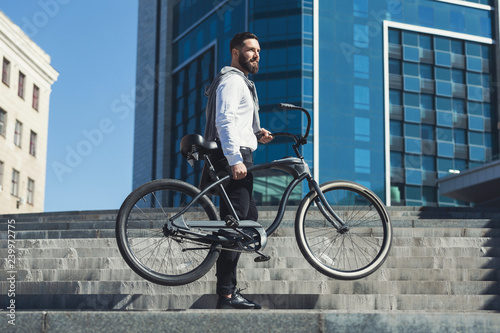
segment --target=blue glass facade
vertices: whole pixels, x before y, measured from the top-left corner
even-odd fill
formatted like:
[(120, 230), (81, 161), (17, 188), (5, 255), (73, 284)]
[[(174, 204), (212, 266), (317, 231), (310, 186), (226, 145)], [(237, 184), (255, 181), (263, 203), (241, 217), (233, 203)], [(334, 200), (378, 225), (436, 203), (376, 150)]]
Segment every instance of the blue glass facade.
[[(392, 204), (421, 205), (440, 205), (455, 204), (451, 199), (439, 195), (435, 183), (436, 177), (443, 177), (452, 172), (462, 171), (491, 159), (492, 155), (491, 75), (490, 66), (492, 55), (492, 46), (487, 44), (411, 31), (390, 28), (388, 32), (389, 45), (390, 105), (391, 173), (391, 186)], [(417, 53), (417, 57), (407, 55)]]
[(172, 103), (171, 115), (174, 126), (172, 132), (173, 144), (170, 148), (169, 156), (171, 157), (171, 173), (167, 177), (186, 180), (192, 184), (198, 184), (201, 173), (201, 164), (191, 168), (179, 152), (180, 141), (183, 136), (192, 133), (203, 134), (205, 126), (205, 116), (206, 96), (204, 95), (205, 87), (209, 85), (220, 68), (230, 63), (229, 42), (236, 33), (245, 30), (247, 25), (246, 19), (238, 19), (247, 17), (245, 2), (241, 1), (224, 5), (224, 0), (216, 8), (209, 2), (199, 0), (197, 1), (181, 1), (173, 7), (174, 16), (173, 25), (172, 60), (173, 58)]
[[(294, 133), (304, 133), (306, 121), (298, 111), (286, 113), (276, 108), (278, 103), (286, 102), (302, 106), (312, 111), (313, 91), (313, 32), (312, 1), (276, 1), (254, 0), (249, 2), (249, 29), (257, 35), (262, 49), (259, 73), (254, 78), (258, 91), (261, 110), (261, 120), (262, 126), (274, 132), (283, 131)], [(266, 204), (273, 204), (277, 203), (287, 183), (288, 176), (277, 171), (258, 174), (255, 183), (255, 195), (257, 200)], [(262, 163), (283, 157), (294, 155), (289, 139), (278, 139), (267, 145), (260, 145), (255, 155), (255, 163)], [(310, 145), (302, 152), (308, 162), (312, 167), (312, 149)], [(298, 203), (301, 196), (301, 190), (297, 189), (296, 193), (292, 196), (293, 203)]]
[[(221, 1), (217, 7), (209, 6), (203, 1), (181, 1), (174, 8), (172, 55), (173, 61), (172, 88), (172, 123), (171, 172), (170, 177), (186, 180), (194, 185), (199, 182), (200, 166), (190, 167), (179, 153), (178, 149), (181, 137), (189, 133), (203, 133), (205, 121), (204, 109), (206, 104), (204, 89), (222, 67), (230, 63), (229, 41), (238, 32), (246, 30), (252, 31), (258, 36), (262, 51), (259, 73), (251, 78), (255, 81), (259, 97), (262, 126), (273, 131), (289, 131), (298, 134), (302, 129), (303, 119), (299, 113), (286, 114), (276, 109), (277, 104), (281, 102), (296, 103), (312, 110), (312, 98), (313, 94), (312, 81), (313, 57), (312, 52), (312, 2), (294, 1), (273, 2), (258, 0), (252, 1)], [(287, 176), (278, 172), (267, 172), (256, 175), (255, 188), (255, 196), (261, 203), (270, 204), (277, 202), (280, 191)], [(290, 143), (277, 140), (268, 145), (260, 146), (255, 155), (255, 163), (261, 163), (293, 154)], [(312, 163), (312, 149), (303, 153)], [(299, 199), (301, 191), (299, 189), (292, 199)]]
[(491, 88), (495, 73), (492, 59), (493, 49), (493, 12), (488, 1), (471, 1), (472, 7), (461, 1), (397, 1), (355, 0), (351, 2), (319, 0), (319, 13), (319, 165), (321, 181), (337, 178), (354, 180), (367, 186), (392, 205), (421, 205), (436, 206), (464, 204), (439, 195), (435, 178), (470, 167), (489, 159), (499, 139), (491, 127), (497, 120), (497, 109)]
[[(465, 204), (440, 196), (435, 182), (438, 177), (485, 162), (498, 152), (498, 130), (492, 124), (498, 123), (498, 110), (494, 84), (497, 80), (495, 40), (499, 39), (494, 20), (497, 1), (365, 0), (247, 0), (215, 1), (187, 0), (170, 2), (157, 0), (140, 5), (138, 83), (147, 72), (139, 70), (156, 59), (158, 89), (139, 100), (136, 113), (136, 156), (134, 160), (134, 187), (153, 178), (172, 177), (198, 184), (200, 170), (191, 168), (178, 153), (179, 142), (183, 135), (194, 132), (203, 133), (205, 103), (204, 88), (221, 68), (230, 63), (229, 42), (235, 33), (247, 30), (257, 34), (262, 49), (259, 74), (253, 76), (259, 96), (262, 126), (273, 131), (304, 132), (305, 121), (299, 113), (284, 113), (276, 109), (277, 103), (286, 102), (304, 106), (313, 113), (314, 130), (303, 153), (320, 182), (336, 179), (354, 180), (370, 188), (391, 205), (450, 205)], [(275, 204), (286, 177), (282, 174), (266, 173), (255, 179), (255, 196), (261, 204)], [(268, 145), (261, 145), (254, 155), (257, 164), (293, 154), (288, 142), (276, 140)], [(300, 199), (301, 188), (292, 199)]]

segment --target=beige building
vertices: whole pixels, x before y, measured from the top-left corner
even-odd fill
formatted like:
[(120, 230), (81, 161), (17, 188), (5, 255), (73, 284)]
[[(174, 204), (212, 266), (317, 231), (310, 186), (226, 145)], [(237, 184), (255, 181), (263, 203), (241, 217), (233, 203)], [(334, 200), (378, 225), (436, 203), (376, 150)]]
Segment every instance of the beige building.
[(19, 213), (42, 212), (44, 208), (44, 202), (46, 167), (49, 109), (49, 101), (52, 85), (57, 79), (58, 73), (50, 64), (51, 58), (0, 10), (0, 58), (2, 69), (2, 76), (0, 84), (0, 213)]

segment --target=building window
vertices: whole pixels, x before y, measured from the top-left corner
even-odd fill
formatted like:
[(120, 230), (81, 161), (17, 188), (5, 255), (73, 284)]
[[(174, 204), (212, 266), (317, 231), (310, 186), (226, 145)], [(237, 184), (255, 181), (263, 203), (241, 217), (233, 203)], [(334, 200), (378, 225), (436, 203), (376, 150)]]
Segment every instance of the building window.
[(26, 79), (25, 75), (21, 72), (19, 72), (18, 89), (18, 96), (24, 99), (24, 93), (25, 79)]
[(0, 109), (0, 135), (5, 137), (6, 133), (6, 129), (7, 113), (2, 109)]
[[(454, 204), (462, 205), (467, 203), (438, 200), (437, 189), (434, 184), (434, 178), (448, 175), (451, 170), (461, 170), (475, 163), (479, 164), (491, 156), (491, 150), (488, 146), (492, 136), (490, 123), (495, 121), (491, 116), (495, 111), (491, 110), (489, 101), (493, 95), (490, 91), (492, 71), (485, 61), (490, 61), (492, 46), (448, 37), (395, 29), (389, 29), (389, 46), (396, 50), (394, 43), (401, 49), (402, 53), (389, 52), (389, 75), (399, 69), (394, 65), (402, 59), (402, 86), (391, 85), (389, 90), (390, 106), (393, 106), (392, 96), (399, 94), (404, 95), (403, 112), (396, 113), (391, 109), (390, 117), (391, 155), (391, 189), (401, 185), (405, 185), (398, 204), (414, 204), (423, 203), (427, 205)], [(404, 179), (392, 176), (393, 159), (401, 150), (401, 146), (391, 144), (398, 139), (395, 122), (401, 123), (404, 133), (404, 144), (403, 151), (413, 154), (411, 160), (406, 159), (403, 168)], [(418, 60), (412, 48), (418, 46), (420, 52)], [(399, 41), (397, 36), (403, 36)]]
[(10, 76), (10, 61), (9, 61), (5, 58), (3, 58), (3, 65), (2, 78), (2, 82), (8, 86), (9, 86)]
[(28, 178), (27, 198), (27, 203), (33, 205), (34, 203), (34, 195), (35, 185), (35, 181), (30, 178)]
[(35, 85), (33, 85), (33, 96), (32, 105), (33, 109), (38, 110), (39, 106), (39, 87)]
[(22, 130), (23, 124), (17, 120), (16, 121), (14, 137), (14, 144), (19, 147), (21, 147), (22, 135)]
[(19, 195), (19, 171), (13, 169), (12, 175), (12, 179), (11, 194), (16, 197), (20, 196)]
[(31, 131), (30, 140), (30, 154), (34, 156), (36, 156), (36, 152), (37, 138), (37, 133)]
[[(215, 60), (214, 55), (214, 49), (211, 48), (178, 71), (173, 76), (173, 88), (172, 93), (174, 97), (173, 105), (172, 124), (175, 124), (172, 135), (175, 140), (179, 141), (185, 135), (192, 132), (199, 133), (205, 126), (205, 116), (203, 112), (203, 105), (206, 105), (206, 98), (204, 94), (205, 86), (209, 85), (214, 76), (213, 65)], [(189, 167), (182, 156), (176, 152), (178, 154), (172, 159), (171, 166), (172, 174), (181, 179), (190, 180), (196, 183), (201, 172), (197, 164), (194, 169)]]

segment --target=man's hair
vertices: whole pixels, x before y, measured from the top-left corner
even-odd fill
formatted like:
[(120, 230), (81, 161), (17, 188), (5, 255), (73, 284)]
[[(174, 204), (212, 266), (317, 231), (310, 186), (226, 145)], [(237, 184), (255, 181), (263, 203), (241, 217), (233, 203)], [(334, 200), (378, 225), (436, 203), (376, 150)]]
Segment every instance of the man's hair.
[(248, 39), (253, 39), (258, 40), (258, 38), (255, 34), (248, 32), (242, 32), (235, 35), (230, 42), (230, 50), (231, 54), (234, 48), (240, 49), (244, 45), (244, 41)]

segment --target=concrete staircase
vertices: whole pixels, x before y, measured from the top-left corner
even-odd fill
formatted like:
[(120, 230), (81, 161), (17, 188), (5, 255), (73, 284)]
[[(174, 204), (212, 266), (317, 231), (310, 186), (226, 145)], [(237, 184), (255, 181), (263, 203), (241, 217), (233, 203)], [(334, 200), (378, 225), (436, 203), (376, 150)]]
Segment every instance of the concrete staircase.
[[(246, 288), (243, 293), (268, 309), (301, 309), (334, 310), (352, 312), (456, 312), (496, 312), (500, 310), (500, 209), (400, 207), (389, 207), (394, 229), (393, 246), (389, 257), (381, 269), (369, 277), (355, 281), (340, 281), (327, 278), (314, 270), (300, 254), (293, 235), (294, 207), (289, 207), (282, 228), (269, 240), (265, 252), (273, 257), (266, 263), (254, 263), (254, 255), (243, 254), (239, 267), (239, 288)], [(129, 268), (119, 254), (114, 236), (115, 211), (87, 211), (0, 216), (1, 233), (0, 246), (0, 291), (1, 309), (5, 310), (11, 299), (15, 299), (16, 310), (148, 310), (213, 309), (215, 305), (215, 278), (213, 270), (200, 280), (186, 286), (168, 287), (153, 284), (142, 279)], [(15, 264), (8, 260), (7, 224), (8, 220), (15, 220)], [(274, 213), (272, 209), (261, 209), (260, 215), (265, 224), (271, 221)], [(7, 296), (14, 285), (16, 297)], [(15, 285), (7, 278), (15, 274)]]

